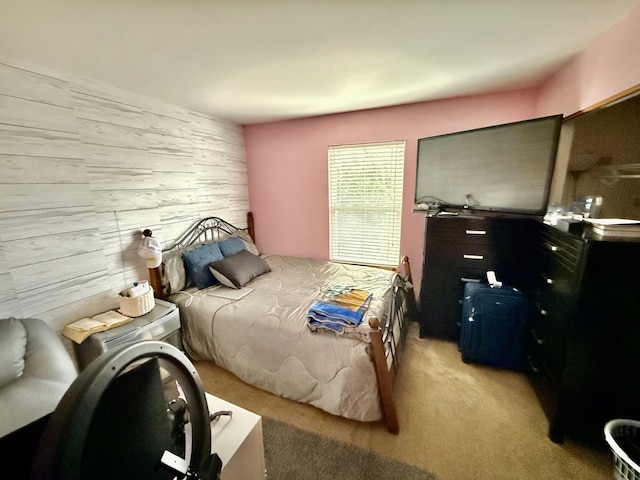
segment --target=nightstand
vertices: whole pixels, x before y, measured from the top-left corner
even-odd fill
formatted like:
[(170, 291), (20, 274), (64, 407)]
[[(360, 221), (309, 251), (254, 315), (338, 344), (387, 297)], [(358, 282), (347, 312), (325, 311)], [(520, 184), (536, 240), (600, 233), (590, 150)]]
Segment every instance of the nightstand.
[(80, 369), (84, 369), (89, 363), (103, 353), (119, 345), (147, 340), (159, 340), (164, 341), (182, 349), (182, 344), (180, 330), (180, 315), (176, 305), (163, 300), (155, 299), (155, 306), (149, 313), (135, 318), (131, 322), (116, 328), (93, 334), (80, 344), (74, 344), (74, 348)]

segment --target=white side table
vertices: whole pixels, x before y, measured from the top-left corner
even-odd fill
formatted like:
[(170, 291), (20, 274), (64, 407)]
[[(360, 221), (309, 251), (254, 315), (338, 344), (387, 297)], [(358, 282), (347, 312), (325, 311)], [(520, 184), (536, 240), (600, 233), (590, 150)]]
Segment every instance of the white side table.
[(221, 480), (265, 480), (265, 466), (262, 423), (261, 416), (207, 393), (206, 397), (210, 413), (225, 410), (233, 411), (233, 416), (222, 416), (217, 420), (211, 423), (212, 439), (211, 437), (212, 451), (219, 455), (223, 463), (221, 475)]

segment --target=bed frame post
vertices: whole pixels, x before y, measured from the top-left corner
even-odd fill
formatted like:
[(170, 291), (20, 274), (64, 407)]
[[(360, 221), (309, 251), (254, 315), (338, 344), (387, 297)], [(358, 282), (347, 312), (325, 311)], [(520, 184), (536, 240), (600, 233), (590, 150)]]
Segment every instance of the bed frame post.
[(400, 264), (398, 268), (398, 274), (407, 282), (412, 286), (406, 291), (405, 297), (407, 304), (407, 309), (409, 317), (414, 321), (418, 321), (417, 308), (417, 302), (413, 287), (413, 283), (410, 264), (408, 256), (402, 256)]
[(154, 297), (162, 300), (164, 299), (164, 295), (161, 277), (160, 267), (157, 267), (148, 269), (150, 278), (149, 281), (151, 286), (154, 290)]
[(248, 213), (247, 211), (247, 229), (250, 236), (254, 243), (255, 243), (255, 236), (254, 221), (253, 214), (250, 210)]
[(403, 276), (404, 279), (412, 283), (412, 277), (410, 264), (408, 256), (402, 256), (401, 261), (401, 263), (398, 270), (398, 273)]
[(380, 327), (380, 321), (376, 318), (370, 318), (369, 323), (372, 330), (370, 335), (372, 351), (376, 375), (383, 413), (388, 431), (394, 434), (399, 434), (399, 424), (395, 402), (393, 394), (393, 381), (387, 365), (385, 351), (382, 339), (382, 333)]

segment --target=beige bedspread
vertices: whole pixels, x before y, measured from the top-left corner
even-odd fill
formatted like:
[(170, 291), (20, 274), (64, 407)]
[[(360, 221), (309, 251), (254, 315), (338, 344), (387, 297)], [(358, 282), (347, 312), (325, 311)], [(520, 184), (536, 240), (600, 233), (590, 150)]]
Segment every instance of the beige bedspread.
[[(273, 271), (250, 281), (246, 287), (253, 290), (239, 300), (220, 298), (215, 286), (202, 290), (189, 289), (189, 294), (178, 293), (171, 296), (170, 300), (178, 304), (181, 311), (183, 339), (187, 353), (195, 360), (210, 359), (248, 383), (281, 396), (311, 404), (330, 413), (361, 421), (373, 421), (382, 418), (374, 367), (370, 354), (367, 318), (376, 315), (382, 322), (386, 315), (394, 273), (383, 269), (338, 264), (311, 259), (271, 255), (263, 255)], [(338, 335), (332, 332), (310, 332), (306, 320), (309, 306), (320, 299), (323, 290), (336, 284), (365, 288), (374, 294), (364, 322), (349, 335)]]

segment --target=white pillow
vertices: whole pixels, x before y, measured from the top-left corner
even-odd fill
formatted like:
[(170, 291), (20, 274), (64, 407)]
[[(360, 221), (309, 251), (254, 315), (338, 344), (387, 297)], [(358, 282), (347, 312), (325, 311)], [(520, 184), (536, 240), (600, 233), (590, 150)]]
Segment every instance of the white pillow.
[(240, 237), (245, 245), (246, 249), (250, 252), (255, 255), (261, 255), (257, 247), (251, 238), (251, 237), (247, 231), (240, 231), (232, 236)]
[(168, 295), (184, 289), (186, 285), (186, 273), (181, 253), (179, 250), (175, 252), (171, 252), (165, 256), (162, 280), (162, 284), (166, 286)]

